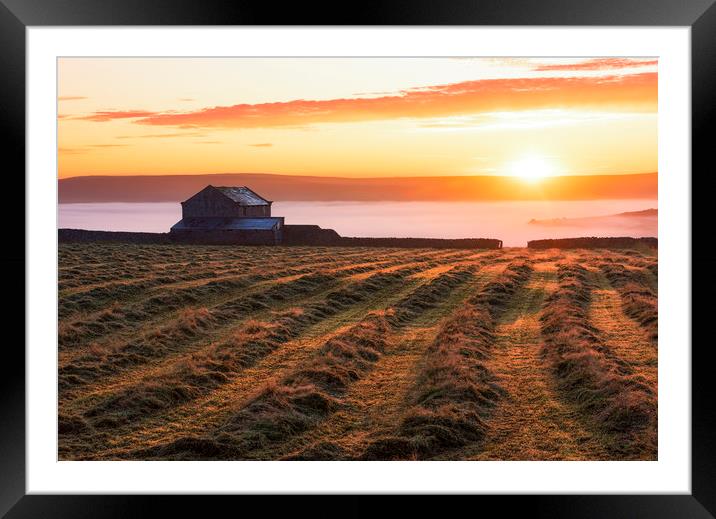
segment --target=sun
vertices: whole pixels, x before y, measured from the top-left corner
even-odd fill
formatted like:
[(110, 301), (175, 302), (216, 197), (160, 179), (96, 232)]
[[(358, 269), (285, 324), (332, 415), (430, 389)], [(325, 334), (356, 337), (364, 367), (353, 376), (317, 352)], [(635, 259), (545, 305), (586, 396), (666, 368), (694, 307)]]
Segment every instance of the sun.
[(537, 181), (543, 178), (555, 175), (556, 169), (555, 164), (543, 157), (537, 156), (531, 156), (519, 159), (513, 162), (508, 165), (508, 172), (511, 176), (515, 176), (528, 181)]

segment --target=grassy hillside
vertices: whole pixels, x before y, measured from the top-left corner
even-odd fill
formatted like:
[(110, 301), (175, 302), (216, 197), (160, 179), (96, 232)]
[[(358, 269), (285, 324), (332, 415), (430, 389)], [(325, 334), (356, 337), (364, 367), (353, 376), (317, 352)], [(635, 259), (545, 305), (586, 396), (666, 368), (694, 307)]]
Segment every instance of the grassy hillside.
[(654, 255), (638, 251), (501, 249), (492, 251), (342, 247), (228, 247), (62, 243), (59, 252), (59, 459), (366, 459), (585, 460), (656, 459), (657, 351), (657, 261)]

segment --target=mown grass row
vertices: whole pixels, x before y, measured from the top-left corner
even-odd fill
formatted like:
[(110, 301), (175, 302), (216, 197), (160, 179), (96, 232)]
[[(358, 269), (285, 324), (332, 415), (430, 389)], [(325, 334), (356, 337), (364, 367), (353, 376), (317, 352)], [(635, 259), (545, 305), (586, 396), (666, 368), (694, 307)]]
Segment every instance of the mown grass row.
[[(179, 309), (176, 318), (143, 334), (108, 344), (90, 344), (88, 352), (76, 357), (59, 367), (59, 385), (61, 402), (68, 391), (84, 386), (107, 376), (135, 367), (173, 352), (180, 351), (227, 324), (249, 317), (253, 314), (271, 309), (309, 295), (319, 290), (328, 288), (341, 279), (356, 274), (375, 270), (370, 266), (364, 265), (347, 268), (329, 274), (320, 272), (305, 275), (295, 279), (271, 285), (261, 291), (250, 291), (242, 297), (231, 299), (211, 308), (186, 306)], [(403, 267), (398, 263), (396, 272), (407, 274), (429, 266), (432, 262)]]
[[(70, 293), (60, 293), (58, 314), (60, 318), (65, 319), (75, 314), (88, 312), (114, 302), (136, 299), (148, 293), (150, 298), (152, 289), (160, 289), (164, 291), (172, 291), (180, 287), (171, 286), (184, 282), (195, 281), (197, 287), (207, 286), (207, 288), (245, 279), (250, 277), (247, 273), (252, 275), (257, 279), (267, 278), (267, 272), (261, 272), (261, 265), (245, 265), (225, 271), (219, 271), (215, 269), (185, 269), (181, 272), (166, 272), (158, 275), (126, 281), (115, 279), (109, 282), (97, 284), (81, 290), (75, 290)], [(307, 272), (311, 267), (301, 269), (297, 265), (290, 269), (283, 269), (282, 272), (292, 273)], [(315, 265), (314, 270), (324, 265)]]
[[(293, 275), (298, 275), (333, 268), (349, 267), (356, 263), (351, 261), (325, 261), (317, 263), (307, 263), (303, 261), (285, 265), (280, 270), (268, 271), (265, 263), (251, 268), (245, 265), (237, 271), (241, 274), (213, 279), (204, 271), (164, 275), (148, 280), (126, 283), (113, 283), (59, 298), (59, 345), (63, 349), (77, 346), (123, 328), (131, 328), (132, 323), (142, 323), (161, 314), (173, 311), (188, 304), (195, 304), (206, 298), (246, 288), (256, 283)], [(184, 286), (160, 286), (169, 284), (176, 285), (180, 281), (203, 280), (207, 282)], [(97, 309), (101, 309), (94, 314), (86, 315), (81, 314), (72, 320), (71, 315)], [(142, 296), (146, 296), (142, 301), (134, 301)]]
[[(124, 305), (114, 304), (97, 313), (75, 321), (61, 321), (58, 333), (60, 350), (76, 349), (82, 346), (100, 342), (101, 339), (110, 334), (115, 339), (121, 334), (128, 335), (147, 325), (154, 319), (173, 312), (180, 312), (176, 317), (181, 320), (183, 311), (212, 299), (229, 301), (225, 304), (221, 303), (209, 310), (221, 321), (223, 304), (230, 317), (233, 317), (231, 302), (235, 300), (234, 293), (239, 292), (245, 295), (262, 288), (260, 284), (295, 276), (314, 275), (317, 269), (312, 267), (288, 269), (270, 272), (266, 269), (261, 273), (248, 274), (240, 277), (219, 280), (193, 286), (161, 290), (135, 304), (129, 303)], [(325, 270), (317, 270), (325, 276), (343, 277), (376, 269), (374, 265), (366, 264), (356, 265), (344, 265), (332, 272)]]
[[(82, 244), (78, 246), (61, 244), (59, 248), (59, 284), (60, 290), (120, 281), (134, 281), (140, 278), (167, 275), (171, 276), (183, 272), (197, 270), (212, 270), (220, 274), (244, 271), (248, 268), (269, 264), (284, 265), (358, 261), (362, 258), (373, 258), (376, 252), (363, 248), (352, 249), (340, 248), (327, 249), (318, 247), (291, 248), (269, 247), (262, 248), (250, 247), (167, 246), (135, 245)], [(409, 254), (413, 256), (430, 254), (427, 250), (408, 251), (396, 249), (385, 249), (383, 258), (396, 258)]]
[[(287, 276), (304, 274), (322, 270), (338, 270), (349, 273), (394, 265), (409, 258), (411, 262), (422, 261), (436, 261), (430, 254), (418, 254), (412, 257), (406, 256), (404, 250), (393, 254), (387, 253), (371, 267), (364, 261), (364, 266), (359, 270), (355, 268), (355, 255), (345, 258), (340, 255), (329, 260), (323, 258), (318, 262), (310, 255), (294, 254), (289, 262), (280, 262), (281, 270), (268, 270), (265, 259), (257, 265), (239, 265), (238, 270), (241, 274), (231, 277), (223, 277), (190, 286), (170, 286), (182, 281), (206, 279), (186, 267), (187, 272), (162, 275), (152, 280), (121, 283), (111, 283), (82, 292), (60, 297), (58, 309), (60, 320), (58, 335), (60, 351), (82, 346), (112, 334), (131, 332), (151, 320), (188, 305), (196, 305), (208, 297), (218, 296), (225, 297), (233, 291), (244, 290), (254, 284)], [(368, 260), (373, 257), (361, 255), (358, 259)], [(91, 309), (94, 313), (86, 314)]]
[(133, 280), (139, 277), (167, 274), (181, 270), (208, 269), (219, 269), (233, 265), (244, 265), (256, 262), (256, 258), (245, 247), (222, 251), (203, 249), (184, 250), (167, 247), (128, 245), (116, 245), (82, 244), (80, 251), (74, 251), (73, 246), (61, 244), (59, 248), (59, 276), (60, 286), (64, 288), (82, 287), (87, 284), (125, 280)]
[(532, 269), (526, 262), (511, 263), (499, 277), (486, 285), (483, 290), (469, 298), (463, 307), (445, 321), (435, 339), (426, 351), (424, 363), (406, 403), (407, 409), (393, 433), (372, 440), (360, 455), (360, 459), (371, 460), (422, 459), (434, 457), (447, 449), (459, 447), (482, 440), (486, 431), (485, 420), (503, 393), (492, 373), (483, 365), (493, 345), (496, 321), (509, 306), (514, 295), (529, 279)]
[[(80, 299), (83, 309), (101, 307), (111, 300), (109, 305), (96, 313), (71, 320), (66, 319), (67, 315), (60, 312), (60, 323), (58, 335), (60, 349), (73, 348), (125, 328), (131, 328), (133, 323), (142, 323), (160, 314), (175, 311), (184, 306), (197, 303), (204, 298), (229, 291), (244, 289), (256, 283), (269, 279), (269, 276), (253, 274), (229, 280), (213, 281), (193, 287), (158, 292), (137, 303), (121, 304), (117, 301), (144, 291), (148, 286), (135, 285), (123, 287), (109, 286), (96, 290), (104, 295), (82, 293)], [(67, 310), (74, 305), (63, 298), (58, 306), (67, 313), (75, 310)], [(90, 302), (85, 302), (85, 297)]]
[(395, 285), (416, 269), (405, 269), (391, 273), (379, 273), (331, 292), (321, 300), (301, 308), (294, 308), (274, 314), (270, 321), (250, 321), (230, 336), (188, 357), (180, 359), (161, 372), (139, 381), (93, 406), (85, 415), (97, 427), (113, 426), (140, 418), (172, 407), (207, 393), (227, 382), (243, 369), (251, 366), (278, 349), (285, 343), (299, 337), (304, 330), (368, 299), (388, 287)]
[[(140, 458), (199, 459), (238, 459), (248, 457), (251, 452), (285, 441), (313, 427), (343, 405), (343, 399), (349, 386), (369, 372), (385, 351), (389, 334), (403, 326), (429, 309), (435, 307), (450, 294), (452, 290), (472, 277), (474, 268), (462, 268), (445, 272), (416, 289), (389, 309), (368, 314), (363, 320), (330, 339), (304, 364), (296, 368), (278, 382), (269, 385), (218, 428), (205, 436), (180, 438), (168, 444), (144, 450), (135, 454)], [(254, 456), (261, 458), (267, 455), (259, 453)]]
[[(264, 264), (289, 264), (299, 262), (310, 263), (355, 261), (375, 257), (375, 251), (370, 248), (272, 247), (230, 247), (184, 246), (180, 247), (144, 245), (119, 245), (81, 244), (78, 255), (71, 252), (72, 245), (59, 244), (59, 283), (62, 288), (80, 288), (87, 285), (174, 273), (187, 270), (202, 269), (231, 272), (234, 267), (244, 268)], [(381, 249), (381, 256), (386, 259), (404, 257), (430, 257), (436, 259), (440, 256), (461, 256), (470, 251), (449, 251), (442, 253), (429, 249), (387, 249)]]
[(654, 459), (656, 455), (656, 427), (657, 415), (656, 396), (653, 389), (625, 363), (616, 358), (600, 338), (597, 331), (587, 320), (592, 290), (588, 270), (578, 265), (571, 264), (558, 266), (559, 287), (546, 300), (541, 318), (541, 328), (545, 343), (544, 356), (562, 393), (577, 406), (582, 413), (592, 418), (592, 424), (610, 439), (604, 443), (617, 459)]
[(252, 313), (269, 310), (272, 306), (305, 296), (328, 286), (350, 272), (339, 275), (330, 275), (319, 273), (309, 274), (290, 281), (274, 284), (260, 292), (256, 292), (224, 302), (210, 309), (190, 307), (182, 308), (176, 319), (142, 336), (134, 337), (127, 341), (112, 345), (106, 350), (90, 351), (89, 354), (79, 357), (59, 368), (59, 385), (60, 391), (84, 385), (101, 378), (161, 357), (172, 351), (179, 351), (188, 344), (201, 338), (229, 322), (248, 317)]
[(656, 295), (647, 284), (643, 272), (626, 268), (622, 265), (605, 263), (601, 265), (600, 269), (612, 286), (616, 288), (620, 296), (624, 313), (635, 321), (646, 330), (649, 338), (655, 345), (658, 341), (658, 300)]
[[(147, 271), (154, 270), (158, 267), (198, 263), (204, 264), (251, 260), (253, 258), (280, 257), (293, 255), (297, 248), (279, 247), (206, 246), (169, 245), (102, 243), (64, 244), (59, 245), (59, 254), (60, 266), (71, 273), (73, 264), (85, 265), (78, 273), (92, 268), (104, 272), (104, 267), (114, 263), (125, 269), (132, 269), (136, 271)], [(369, 248), (357, 248), (353, 249), (322, 247), (303, 247), (304, 255), (317, 257), (344, 256), (369, 253)]]
[[(310, 254), (286, 254), (256, 257), (247, 253), (245, 258), (219, 261), (204, 261), (201, 256), (188, 262), (162, 266), (143, 265), (141, 272), (136, 272), (136, 268), (126, 268), (122, 265), (105, 266), (100, 270), (86, 272), (80, 264), (71, 271), (81, 270), (81, 277), (68, 279), (66, 269), (60, 271), (60, 300), (70, 307), (62, 311), (67, 314), (71, 311), (87, 310), (81, 303), (88, 305), (108, 295), (117, 298), (122, 292), (113, 292), (113, 288), (127, 291), (131, 295), (147, 289), (164, 285), (171, 285), (194, 280), (223, 278), (265, 270), (267, 259), (284, 268), (329, 268), (333, 266), (347, 265), (371, 258), (370, 254), (340, 254), (320, 257)], [(387, 261), (399, 255), (387, 254), (382, 259)], [(83, 301), (77, 301), (85, 294)]]

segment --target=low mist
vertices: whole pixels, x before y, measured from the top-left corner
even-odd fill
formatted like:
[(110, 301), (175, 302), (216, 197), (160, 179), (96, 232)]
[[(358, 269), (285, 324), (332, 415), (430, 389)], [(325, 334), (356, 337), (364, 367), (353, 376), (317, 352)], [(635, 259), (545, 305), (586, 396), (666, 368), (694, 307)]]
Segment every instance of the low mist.
[[(314, 224), (335, 230), (343, 236), (378, 237), (474, 238), (495, 238), (503, 240), (505, 246), (525, 246), (528, 240), (585, 236), (657, 236), (657, 213), (648, 209), (656, 208), (656, 200), (619, 200), (526, 202), (274, 202), (272, 215), (286, 217), (286, 224)], [(59, 228), (119, 231), (167, 232), (172, 225), (181, 219), (181, 206), (177, 203), (83, 203), (79, 204), (59, 204)], [(623, 215), (619, 213), (647, 211), (641, 214)]]

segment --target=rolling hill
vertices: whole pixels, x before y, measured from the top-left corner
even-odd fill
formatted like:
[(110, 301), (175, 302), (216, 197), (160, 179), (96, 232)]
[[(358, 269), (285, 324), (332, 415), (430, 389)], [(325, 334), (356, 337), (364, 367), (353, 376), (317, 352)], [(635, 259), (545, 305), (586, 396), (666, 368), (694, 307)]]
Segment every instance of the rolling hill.
[(207, 185), (247, 185), (268, 199), (278, 201), (497, 201), (523, 200), (657, 199), (657, 174), (603, 175), (550, 177), (532, 183), (513, 177), (489, 176), (400, 177), (386, 178), (355, 178), (304, 176), (246, 173), (228, 173), (207, 175), (88, 176), (59, 179), (58, 184), (58, 198), (60, 203), (145, 202), (176, 202), (184, 200)]

